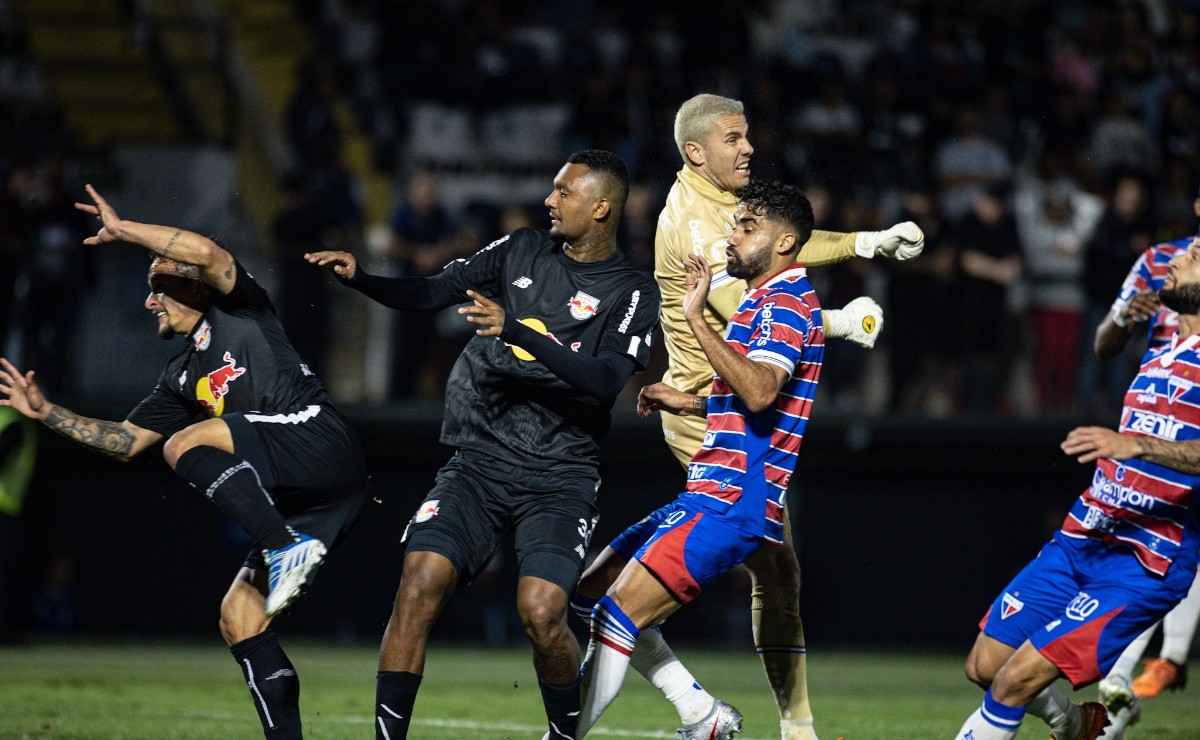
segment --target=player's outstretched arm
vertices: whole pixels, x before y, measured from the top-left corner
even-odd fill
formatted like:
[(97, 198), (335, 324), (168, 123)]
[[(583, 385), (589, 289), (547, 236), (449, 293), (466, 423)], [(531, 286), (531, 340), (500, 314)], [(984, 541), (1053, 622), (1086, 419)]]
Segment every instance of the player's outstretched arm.
[(656, 411), (662, 411), (681, 416), (706, 416), (706, 397), (687, 393), (678, 390), (665, 383), (659, 382), (644, 387), (640, 390), (637, 401), (637, 414), (644, 419)]
[(355, 256), (346, 251), (320, 251), (305, 254), (304, 259), (311, 264), (328, 269), (345, 285), (390, 308), (401, 310), (434, 311), (446, 308), (462, 301), (462, 295), (454, 291), (440, 275), (428, 277), (386, 277), (369, 274), (358, 266)]
[(1146, 322), (1157, 313), (1161, 305), (1156, 292), (1147, 290), (1138, 293), (1123, 307), (1114, 307), (1097, 328), (1094, 340), (1094, 351), (1099, 359), (1108, 359), (1114, 357), (1124, 350), (1137, 325)]
[(501, 305), (474, 290), (468, 290), (467, 295), (473, 303), (460, 307), (457, 311), (476, 327), (476, 334), (485, 337), (496, 337), (525, 350), (566, 383), (611, 407), (619, 394), (638, 367), (632, 356), (610, 351), (602, 351), (595, 357), (570, 350), (508, 315)]
[(916, 258), (922, 252), (924, 245), (924, 234), (914, 222), (903, 222), (881, 231), (867, 231), (846, 233), (814, 230), (809, 240), (799, 250), (795, 260), (811, 267), (821, 267), (839, 263), (855, 257), (871, 258), (881, 256), (902, 261)]
[(1090, 463), (1102, 458), (1121, 460), (1138, 458), (1191, 475), (1200, 474), (1200, 440), (1174, 441), (1145, 436), (1125, 435), (1104, 427), (1080, 427), (1071, 431), (1060, 446), (1066, 454), (1075, 456), (1080, 463)]
[(111, 422), (84, 417), (46, 400), (37, 383), (33, 370), (22, 374), (8, 359), (0, 358), (0, 392), (6, 395), (0, 399), (0, 406), (8, 406), (27, 417), (41, 422), (61, 435), (83, 446), (119, 460), (128, 461), (153, 444), (161, 439), (161, 435), (127, 422)]
[(120, 218), (110, 204), (89, 184), (85, 187), (94, 204), (76, 203), (75, 208), (98, 218), (102, 224), (96, 235), (83, 240), (86, 245), (99, 245), (117, 241), (122, 241), (144, 247), (155, 254), (179, 262), (199, 266), (201, 280), (223, 294), (230, 293), (236, 281), (236, 271), (233, 256), (211, 239), (177, 227), (138, 223)]

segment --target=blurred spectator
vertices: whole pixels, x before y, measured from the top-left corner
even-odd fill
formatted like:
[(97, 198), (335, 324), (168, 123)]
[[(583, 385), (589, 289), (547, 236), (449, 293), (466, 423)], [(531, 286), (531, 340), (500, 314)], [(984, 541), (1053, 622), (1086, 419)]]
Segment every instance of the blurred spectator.
[(21, 521), (19, 517), (34, 467), (37, 450), (37, 428), (33, 422), (10, 408), (0, 406), (0, 646), (19, 642), (17, 627), (19, 616), (17, 612), (16, 575), (19, 563), (17, 555), (21, 542)]
[[(426, 276), (436, 274), (446, 263), (463, 254), (462, 241), (440, 200), (436, 177), (432, 172), (420, 171), (411, 176), (404, 196), (396, 205), (389, 223), (391, 235), (388, 252), (391, 274), (395, 276)], [(429, 369), (428, 365), (436, 340), (435, 317), (432, 313), (398, 312), (394, 318), (394, 341), (391, 390), (392, 398), (411, 398), (417, 394), (419, 381)], [(443, 385), (434, 381), (431, 393), (441, 394)]]
[(284, 184), (284, 202), (272, 226), (280, 296), (278, 307), (282, 325), (300, 356), (319, 377), (329, 377), (325, 372), (330, 316), (327, 292), (328, 272), (312, 268), (303, 258), (304, 253), (321, 250), (349, 249), (348, 234), (339, 224), (337, 218), (318, 201), (304, 178), (292, 177)]
[(286, 106), (284, 128), (289, 141), (293, 147), (301, 170), (309, 170), (329, 165), (335, 158), (341, 146), (341, 129), (336, 120), (332, 106), (331, 95), (323, 81), (317, 60), (310, 57), (300, 63), (297, 70), (297, 84)]
[(1039, 409), (1067, 409), (1074, 405), (1085, 301), (1082, 282), (1084, 248), (1102, 214), (1102, 200), (1080, 190), (1069, 180), (1061, 179), (1053, 183), (1027, 182), (1016, 193), (1016, 218), (1025, 259), (1029, 309), (1034, 337), (1034, 378)]
[(956, 133), (940, 146), (936, 154), (935, 169), (941, 188), (941, 207), (944, 215), (952, 221), (960, 220), (971, 211), (976, 197), (984, 193), (987, 188), (1007, 184), (1012, 174), (1012, 167), (1007, 153), (1001, 145), (985, 136), (982, 131), (979, 114), (970, 108), (961, 108), (956, 117)]
[[(658, 211), (662, 198), (655, 195), (650, 188), (640, 184), (631, 184), (619, 229), (618, 245), (632, 262), (643, 269), (653, 272), (654, 266), (654, 241), (658, 218)], [(511, 233), (506, 230), (497, 233)]]
[(1110, 90), (1104, 97), (1105, 105), (1104, 114), (1096, 124), (1089, 141), (1088, 151), (1092, 166), (1101, 179), (1110, 177), (1119, 170), (1150, 174), (1157, 171), (1157, 151), (1151, 145), (1148, 135), (1141, 124), (1132, 114), (1130, 106), (1121, 94)]
[(968, 214), (952, 228), (948, 237), (954, 244), (961, 278), (958, 286), (959, 346), (962, 370), (960, 401), (965, 410), (988, 413), (1007, 412), (1003, 399), (1016, 340), (1015, 328), (1017, 323), (1012, 317), (1009, 292), (1020, 276), (1022, 267), (1021, 251), (1015, 221), (1006, 204), (1006, 190), (994, 187), (977, 195)]
[(943, 221), (932, 193), (917, 189), (909, 189), (902, 195), (902, 209), (897, 220), (910, 220), (918, 224), (926, 236), (925, 249), (919, 259), (907, 261), (889, 261), (885, 264), (891, 270), (886, 306), (886, 338), (889, 350), (891, 409), (898, 410), (922, 411), (928, 414), (945, 415), (951, 410), (951, 400), (944, 390), (954, 385), (953, 344), (957, 338), (957, 326), (953, 326), (957, 312), (951, 301), (951, 285), (955, 270), (955, 256), (945, 237)]
[(82, 304), (95, 279), (94, 254), (81, 243), (89, 228), (80, 212), (76, 210), (65, 179), (64, 160), (60, 155), (52, 155), (37, 163), (20, 196), (28, 223), (31, 250), (29, 290), (24, 306), (22, 347), (26, 364), (38, 368), (39, 379), (45, 389), (59, 397), (69, 398), (74, 389), (76, 363), (72, 361)]
[(792, 116), (791, 129), (803, 143), (808, 172), (812, 182), (820, 183), (838, 196), (849, 194), (861, 167), (859, 159), (862, 125), (861, 115), (847, 99), (843, 84), (837, 80), (826, 80), (821, 85), (817, 98), (801, 106)]
[(1091, 340), (1094, 332), (1108, 312), (1130, 268), (1139, 255), (1153, 245), (1154, 227), (1148, 189), (1141, 177), (1126, 175), (1118, 178), (1109, 195), (1104, 213), (1085, 249), (1083, 283), (1086, 299), (1086, 310), (1081, 351), (1082, 355), (1079, 384), (1079, 398), (1086, 408), (1099, 412), (1119, 409), (1127, 387), (1134, 373), (1122, 356), (1103, 362), (1096, 357)]
[(6, 349), (6, 342), (18, 316), (17, 297), (18, 278), (25, 276), (30, 256), (30, 224), (23, 200), (23, 195), (32, 177), (31, 168), (25, 164), (18, 164), (5, 174), (0, 192), (0, 354), (13, 351)]

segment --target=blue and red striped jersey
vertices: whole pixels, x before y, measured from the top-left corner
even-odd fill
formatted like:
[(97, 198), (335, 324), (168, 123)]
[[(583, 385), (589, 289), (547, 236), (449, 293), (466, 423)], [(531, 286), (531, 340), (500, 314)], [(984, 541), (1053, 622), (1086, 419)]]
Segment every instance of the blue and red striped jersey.
[(738, 528), (774, 542), (783, 542), (784, 495), (794, 468), (818, 382), (824, 351), (824, 337), (819, 302), (802, 265), (791, 265), (756, 288), (749, 289), (728, 324), (724, 339), (738, 352), (751, 360), (777, 365), (789, 373), (772, 407), (752, 414), (721, 377), (715, 375), (707, 403), (707, 425), (703, 445), (690, 462), (685, 496), (695, 496), (699, 504), (732, 520)]
[[(1139, 459), (1120, 461), (1099, 459), (1090, 485), (1077, 500), (1063, 523), (1062, 532), (1068, 536), (1098, 538), (1109, 544), (1127, 546), (1147, 570), (1162, 576), (1174, 562), (1194, 571), (1200, 542), (1200, 512), (1188, 510), (1197, 506), (1190, 493), (1200, 484), (1200, 475), (1191, 475)], [(1127, 392), (1118, 431), (1123, 434), (1154, 437), (1172, 441), (1200, 440), (1200, 335), (1192, 335), (1180, 341), (1176, 333), (1167, 344), (1149, 349), (1137, 375)]]
[[(1188, 237), (1181, 239), (1156, 245), (1144, 251), (1131, 268), (1112, 307), (1114, 312), (1119, 312), (1125, 308), (1136, 294), (1149, 290), (1156, 292), (1162, 288), (1167, 272), (1169, 260), (1185, 250), (1194, 237)], [(1165, 346), (1178, 331), (1178, 314), (1162, 305), (1156, 315), (1149, 320), (1147, 340), (1149, 348)]]

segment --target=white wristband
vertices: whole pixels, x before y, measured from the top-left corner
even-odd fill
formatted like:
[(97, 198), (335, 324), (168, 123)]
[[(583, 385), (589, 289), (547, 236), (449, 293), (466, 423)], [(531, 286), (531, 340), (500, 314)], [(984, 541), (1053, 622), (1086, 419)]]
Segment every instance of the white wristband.
[(1129, 319), (1125, 316), (1120, 311), (1114, 310), (1111, 316), (1112, 322), (1117, 326), (1121, 328), (1126, 328), (1128, 324)]

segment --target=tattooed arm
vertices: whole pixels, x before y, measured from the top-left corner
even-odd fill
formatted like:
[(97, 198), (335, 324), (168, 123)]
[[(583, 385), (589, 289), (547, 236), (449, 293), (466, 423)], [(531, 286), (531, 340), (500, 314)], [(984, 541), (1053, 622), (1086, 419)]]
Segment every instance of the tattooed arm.
[(63, 407), (48, 402), (42, 394), (32, 371), (23, 374), (6, 359), (0, 358), (0, 393), (6, 394), (7, 398), (0, 398), (0, 406), (8, 406), (28, 417), (39, 421), (71, 441), (110, 457), (123, 461), (128, 461), (162, 438), (160, 434), (137, 426), (127, 421), (117, 422), (98, 420), (82, 416)]
[(161, 435), (134, 425), (127, 421), (117, 422), (100, 420), (84, 417), (58, 405), (48, 404), (49, 408), (42, 422), (61, 435), (74, 442), (105, 455), (123, 461), (128, 461), (148, 447), (161, 439)]
[(1101, 427), (1081, 427), (1070, 432), (1061, 447), (1065, 453), (1076, 456), (1080, 463), (1089, 463), (1101, 458), (1124, 460), (1138, 458), (1191, 475), (1200, 474), (1200, 440), (1176, 442), (1145, 436), (1123, 435), (1113, 430)]
[(195, 265), (200, 268), (200, 279), (223, 294), (228, 294), (234, 286), (236, 273), (233, 256), (211, 239), (196, 233), (175, 227), (140, 223), (122, 219), (91, 185), (85, 187), (94, 204), (75, 203), (76, 208), (99, 219), (102, 224), (96, 235), (83, 240), (86, 245), (98, 245), (116, 241), (122, 241), (141, 246), (158, 255), (183, 263)]

